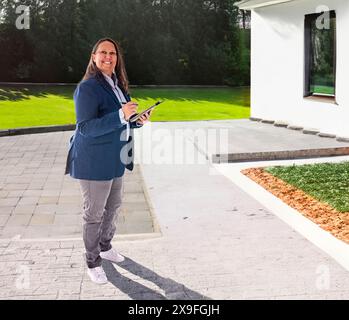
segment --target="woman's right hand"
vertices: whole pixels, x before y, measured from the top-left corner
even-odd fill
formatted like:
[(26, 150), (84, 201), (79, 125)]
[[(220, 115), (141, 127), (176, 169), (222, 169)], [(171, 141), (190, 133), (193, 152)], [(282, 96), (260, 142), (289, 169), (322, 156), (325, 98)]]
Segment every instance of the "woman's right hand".
[(130, 101), (122, 106), (122, 110), (124, 114), (126, 122), (127, 121), (128, 121), (130, 117), (136, 113), (137, 112), (138, 104), (135, 102)]

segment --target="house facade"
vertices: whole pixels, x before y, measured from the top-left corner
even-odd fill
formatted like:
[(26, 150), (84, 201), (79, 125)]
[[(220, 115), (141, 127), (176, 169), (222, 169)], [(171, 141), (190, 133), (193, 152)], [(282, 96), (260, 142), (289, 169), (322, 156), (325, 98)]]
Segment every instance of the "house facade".
[(325, 133), (336, 135), (338, 139), (349, 138), (349, 0), (276, 0), (272, 1), (251, 0), (238, 2), (240, 9), (251, 10), (251, 118), (273, 121)]

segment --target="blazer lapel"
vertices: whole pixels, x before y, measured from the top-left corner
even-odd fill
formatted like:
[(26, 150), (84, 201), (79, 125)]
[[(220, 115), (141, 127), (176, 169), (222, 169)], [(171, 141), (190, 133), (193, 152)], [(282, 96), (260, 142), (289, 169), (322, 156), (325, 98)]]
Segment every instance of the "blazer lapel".
[(112, 89), (106, 80), (105, 80), (103, 75), (101, 74), (97, 74), (95, 77), (97, 80), (101, 85), (112, 97), (117, 104), (121, 105), (114, 93)]

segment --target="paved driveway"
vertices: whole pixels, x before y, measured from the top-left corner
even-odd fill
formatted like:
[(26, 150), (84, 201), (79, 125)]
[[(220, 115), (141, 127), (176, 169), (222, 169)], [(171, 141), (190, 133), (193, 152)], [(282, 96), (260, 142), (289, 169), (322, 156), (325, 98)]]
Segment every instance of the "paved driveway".
[[(47, 239), (36, 240), (6, 239), (0, 240), (0, 299), (12, 299), (349, 299), (349, 273), (334, 260), (262, 205), (232, 181), (217, 171), (189, 135), (184, 140), (203, 156), (200, 163), (165, 163), (172, 157), (165, 156), (166, 150), (181, 159), (187, 149), (173, 147), (179, 144), (173, 140), (174, 130), (202, 128), (206, 126), (231, 126), (240, 142), (247, 133), (240, 125), (242, 121), (216, 122), (168, 123), (155, 123), (152, 129), (160, 129), (151, 139), (138, 136), (139, 158), (144, 181), (162, 236), (151, 239), (116, 239), (114, 246), (128, 258), (124, 263), (116, 265), (104, 261), (103, 266), (111, 282), (101, 287), (90, 282), (83, 259), (84, 248), (81, 240)], [(6, 154), (9, 158), (1, 160), (6, 169), (1, 168), (1, 192), (8, 185), (23, 185), (34, 190), (43, 186), (48, 190), (55, 190), (57, 185), (64, 186), (63, 191), (71, 183), (66, 176), (57, 181), (54, 177), (61, 174), (64, 161), (64, 142), (68, 134), (57, 134), (18, 138), (12, 137), (1, 141), (2, 158)], [(6, 190), (2, 208), (15, 207), (21, 200), (20, 189)], [(49, 193), (29, 196), (32, 197), (52, 197), (72, 197), (78, 195)], [(19, 178), (8, 183), (6, 177), (15, 177), (19, 174)], [(45, 147), (40, 149), (41, 139), (45, 139)], [(10, 193), (15, 200), (6, 202)], [(263, 141), (262, 136), (257, 136), (258, 141)], [(17, 147), (15, 141), (22, 141)], [(274, 140), (280, 139), (276, 133)], [(62, 150), (57, 152), (57, 144)], [(12, 211), (3, 215), (13, 215)], [(150, 155), (147, 145), (150, 143)], [(273, 143), (269, 140), (263, 144)]]

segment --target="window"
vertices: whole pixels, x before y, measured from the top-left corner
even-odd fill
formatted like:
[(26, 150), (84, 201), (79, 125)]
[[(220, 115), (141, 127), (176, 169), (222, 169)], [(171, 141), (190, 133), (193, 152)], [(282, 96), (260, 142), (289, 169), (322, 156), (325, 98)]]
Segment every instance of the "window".
[(318, 14), (305, 15), (305, 76), (304, 97), (315, 96), (335, 97), (336, 60), (336, 16), (335, 11), (331, 11)]

